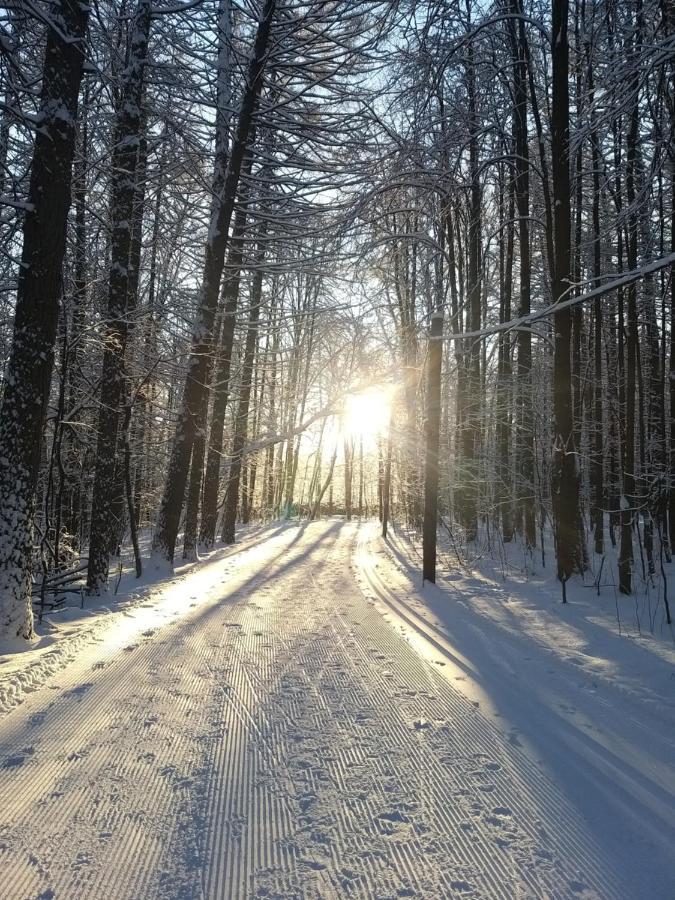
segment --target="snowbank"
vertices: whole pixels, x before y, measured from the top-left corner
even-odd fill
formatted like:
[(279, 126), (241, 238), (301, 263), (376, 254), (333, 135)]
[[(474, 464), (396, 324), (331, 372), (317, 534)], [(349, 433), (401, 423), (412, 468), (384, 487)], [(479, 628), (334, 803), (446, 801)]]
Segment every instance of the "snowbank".
[[(115, 634), (129, 636), (130, 630), (139, 631), (168, 623), (190, 608), (209, 599), (220, 583), (223, 561), (268, 540), (289, 526), (279, 524), (245, 529), (237, 546), (217, 549), (198, 561), (177, 566), (173, 574), (162, 573), (148, 565), (141, 579), (136, 579), (129, 565), (125, 566), (116, 595), (111, 591), (99, 597), (85, 597), (82, 609), (79, 599), (43, 616), (42, 624), (36, 626), (36, 639), (31, 642), (15, 639), (0, 642), (0, 717), (21, 704), (27, 694), (33, 692), (80, 655), (86, 646), (102, 642), (115, 625)], [(120, 630), (119, 624), (125, 617), (129, 620), (125, 629)], [(191, 595), (187, 604), (186, 593)]]

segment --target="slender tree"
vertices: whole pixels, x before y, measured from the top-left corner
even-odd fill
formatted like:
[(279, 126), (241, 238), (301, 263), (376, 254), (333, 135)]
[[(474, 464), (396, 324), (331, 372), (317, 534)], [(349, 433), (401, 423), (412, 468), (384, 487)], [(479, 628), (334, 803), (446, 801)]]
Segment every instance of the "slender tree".
[[(119, 532), (114, 520), (121, 518), (121, 504), (116, 502), (115, 487), (119, 491), (118, 471), (123, 471), (118, 451), (118, 426), (125, 393), (125, 357), (130, 325), (129, 317), (134, 293), (133, 231), (138, 190), (138, 177), (141, 160), (144, 76), (147, 63), (148, 47), (152, 17), (152, 0), (139, 0), (135, 15), (130, 24), (128, 61), (123, 74), (114, 140), (111, 200), (111, 260), (108, 284), (108, 302), (103, 341), (104, 346), (95, 476), (92, 502), (87, 581), (88, 592), (97, 593), (106, 585), (113, 532)], [(140, 253), (140, 240), (135, 243)]]
[[(568, 578), (582, 567), (579, 528), (579, 483), (577, 450), (574, 441), (574, 432), (571, 369), (572, 318), (570, 307), (554, 313), (555, 342), (553, 376), (554, 420), (554, 451), (552, 489), (555, 520), (558, 575), (564, 586)], [(555, 276), (552, 288), (553, 303), (563, 300), (569, 292), (571, 277), (571, 220), (570, 201), (568, 4), (567, 0), (553, 0), (551, 44), (552, 66), (551, 144), (554, 193), (554, 232)]]

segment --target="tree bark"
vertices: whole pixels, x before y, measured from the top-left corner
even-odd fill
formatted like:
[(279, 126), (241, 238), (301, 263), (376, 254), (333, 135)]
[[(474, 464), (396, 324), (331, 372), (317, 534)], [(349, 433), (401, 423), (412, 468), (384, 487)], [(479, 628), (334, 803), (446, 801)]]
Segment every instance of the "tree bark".
[[(572, 320), (570, 307), (555, 313), (554, 382), (554, 438), (552, 480), (552, 490), (556, 535), (556, 548), (558, 577), (564, 584), (571, 575), (582, 568), (582, 561), (579, 530), (579, 485), (577, 452), (574, 442), (574, 431), (571, 368)], [(568, 0), (552, 0), (552, 108), (551, 113), (555, 272), (551, 293), (554, 304), (564, 298), (569, 287), (571, 275), (571, 229), (569, 147), (569, 93)]]
[(51, 7), (41, 89), (39, 123), (34, 143), (28, 201), (23, 227), (23, 243), (13, 333), (0, 416), (0, 635), (32, 637), (31, 580), (35, 494), (43, 441), (43, 428), (51, 382), (65, 247), (67, 218), (71, 200), (71, 175), (76, 135), (77, 103), (83, 68), (84, 42), (90, 8), (74, 0), (60, 0)]
[(428, 354), (427, 385), (426, 436), (423, 537), (423, 579), (435, 584), (436, 576), (438, 503), (439, 469), (439, 451), (441, 396), (441, 370), (443, 351), (442, 338), (443, 326), (443, 312), (436, 312), (432, 314)]
[(128, 65), (122, 77), (122, 86), (115, 131), (111, 209), (112, 222), (111, 259), (108, 288), (107, 319), (104, 330), (104, 347), (95, 471), (92, 500), (87, 585), (88, 593), (99, 593), (107, 583), (111, 538), (115, 521), (115, 512), (121, 514), (124, 492), (123, 469), (117, 458), (119, 419), (125, 393), (125, 353), (130, 324), (128, 315), (132, 286), (132, 254), (134, 211), (140, 161), (143, 87), (152, 15), (152, 0), (139, 0), (135, 16), (130, 26), (131, 33)]
[[(594, 300), (593, 320), (593, 356), (594, 364), (591, 481), (592, 505), (591, 515), (594, 538), (594, 549), (597, 554), (602, 554), (604, 550), (604, 507), (603, 448), (603, 413), (602, 376), (603, 330), (602, 299), (598, 297)], [(594, 70), (593, 49), (589, 42), (587, 47), (589, 100), (591, 112), (591, 139), (593, 182), (592, 223), (593, 227), (593, 287), (599, 286), (601, 281), (602, 251), (600, 216), (600, 178), (601, 160), (595, 116), (594, 93)]]
[[(515, 188), (518, 219), (518, 234), (520, 257), (519, 316), (529, 315), (531, 308), (531, 264), (529, 222), (530, 211), (529, 182), (529, 159), (527, 113), (527, 63), (528, 51), (523, 18), (511, 26), (512, 38), (512, 53), (514, 61), (514, 94), (515, 166), (516, 171)], [(534, 473), (534, 423), (532, 403), (532, 361), (531, 334), (528, 329), (520, 329), (517, 336), (518, 362), (518, 494), (523, 525), (523, 536), (527, 549), (532, 551), (536, 544)], [(513, 11), (522, 16), (522, 0), (513, 0)]]
[(232, 544), (235, 540), (235, 528), (242, 460), (242, 451), (246, 442), (248, 427), (248, 420), (255, 351), (257, 342), (264, 271), (263, 266), (264, 261), (266, 228), (264, 221), (260, 226), (258, 247), (253, 278), (251, 287), (249, 319), (244, 350), (239, 401), (235, 422), (235, 427), (223, 516), (222, 539), (225, 544)]
[[(622, 594), (632, 593), (632, 527), (636, 502), (635, 479), (635, 458), (636, 414), (635, 393), (638, 364), (638, 338), (637, 285), (633, 283), (627, 287), (627, 316), (625, 406), (624, 494), (622, 498), (622, 534), (619, 563), (619, 588)], [(626, 243), (627, 262), (629, 270), (637, 265), (638, 220), (634, 206), (636, 195), (636, 162), (639, 133), (639, 74), (636, 67), (632, 80), (632, 99), (626, 149), (626, 198), (628, 206), (628, 237)], [(636, 64), (640, 43), (640, 16), (638, 8), (632, 63)]]
[[(238, 205), (235, 217), (222, 293), (223, 299), (223, 315), (218, 352), (216, 356), (216, 369), (213, 388), (214, 399), (209, 434), (207, 459), (202, 501), (202, 516), (200, 528), (199, 543), (207, 551), (214, 546), (217, 520), (217, 508), (226, 410), (229, 397), (229, 384), (236, 319), (240, 288), (247, 217), (248, 187), (243, 180)], [(249, 153), (244, 164), (244, 178), (250, 175), (253, 155)]]

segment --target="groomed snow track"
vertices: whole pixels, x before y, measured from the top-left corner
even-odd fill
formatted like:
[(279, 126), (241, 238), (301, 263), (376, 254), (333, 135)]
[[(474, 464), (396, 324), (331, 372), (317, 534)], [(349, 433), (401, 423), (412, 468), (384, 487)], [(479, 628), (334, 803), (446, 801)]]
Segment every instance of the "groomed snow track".
[[(358, 527), (333, 521), (276, 532), (270, 539), (223, 562), (220, 596), (192, 608), (187, 580), (184, 618), (121, 646), (105, 642), (63, 671), (0, 722), (0, 897), (5, 898), (308, 898), (351, 897), (619, 898), (625, 896), (565, 800), (527, 757), (502, 737), (477, 707), (389, 625), (358, 587), (353, 569)], [(386, 599), (387, 588), (373, 569), (365, 573), (374, 594)]]

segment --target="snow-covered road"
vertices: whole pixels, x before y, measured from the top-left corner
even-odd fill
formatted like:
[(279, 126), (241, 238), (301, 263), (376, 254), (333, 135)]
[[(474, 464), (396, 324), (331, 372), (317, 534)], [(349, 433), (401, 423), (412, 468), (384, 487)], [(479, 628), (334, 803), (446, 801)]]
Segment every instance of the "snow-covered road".
[(152, 610), (139, 605), (0, 722), (0, 898), (139, 898), (353, 897), (619, 898), (629, 896), (578, 815), (539, 767), (429, 660), (387, 622), (362, 592), (356, 570), (358, 526), (332, 521), (267, 532), (264, 540), (210, 566), (209, 587), (190, 593), (190, 579), (184, 584), (184, 614), (161, 626)]

